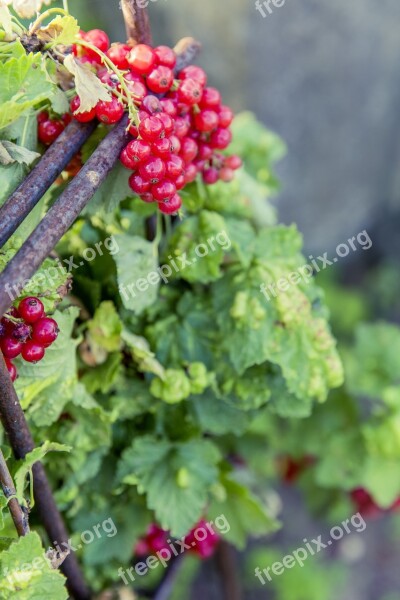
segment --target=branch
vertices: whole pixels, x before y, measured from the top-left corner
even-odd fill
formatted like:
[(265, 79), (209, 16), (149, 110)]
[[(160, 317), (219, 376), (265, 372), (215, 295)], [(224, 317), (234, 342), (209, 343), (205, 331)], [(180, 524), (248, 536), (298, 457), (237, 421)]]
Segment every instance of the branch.
[(224, 596), (225, 600), (242, 600), (243, 598), (240, 582), (237, 574), (238, 566), (233, 548), (230, 544), (222, 540), (221, 541), (218, 546), (216, 554), (216, 559), (223, 585)]
[(184, 67), (192, 63), (201, 50), (202, 46), (200, 42), (191, 37), (185, 37), (180, 40), (176, 45), (174, 49), (177, 55), (177, 62), (175, 68), (175, 73), (179, 73)]
[[(29, 452), (33, 450), (35, 446), (20, 404), (6, 367), (5, 362), (0, 352), (0, 414), (1, 420), (16, 458), (21, 460)], [(34, 496), (37, 510), (51, 542), (59, 545), (68, 542), (69, 537), (62, 518), (55, 503), (42, 463), (34, 463), (33, 470)], [(67, 584), (71, 594), (76, 600), (90, 600), (90, 595), (82, 575), (75, 555), (71, 554), (65, 560), (61, 568), (67, 578)]]
[(146, 8), (140, 8), (138, 5), (137, 0), (121, 0), (121, 6), (126, 27), (128, 42), (132, 44), (142, 43), (152, 45), (152, 39), (148, 12)]
[(15, 499), (16, 493), (13, 480), (9, 471), (2, 451), (0, 449), (0, 484), (5, 497), (8, 501), (8, 507), (16, 529), (19, 536), (23, 536), (29, 533), (29, 525), (27, 517), (23, 509), (16, 498)]
[(95, 123), (81, 124), (73, 120), (55, 142), (50, 147), (27, 177), (8, 199), (0, 210), (0, 248), (3, 246), (43, 196), (47, 190), (68, 164), (72, 158), (95, 129)]

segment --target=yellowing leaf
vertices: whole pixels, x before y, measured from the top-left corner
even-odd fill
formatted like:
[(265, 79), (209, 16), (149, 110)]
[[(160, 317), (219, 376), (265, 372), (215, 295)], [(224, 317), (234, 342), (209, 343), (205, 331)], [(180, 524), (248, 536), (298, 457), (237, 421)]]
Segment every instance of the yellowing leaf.
[(12, 39), (13, 34), (12, 25), (11, 15), (8, 7), (6, 6), (0, 6), (0, 25), (4, 30), (6, 35), (6, 39)]
[(99, 100), (107, 101), (111, 101), (111, 97), (106, 88), (100, 81), (96, 75), (87, 67), (78, 61), (71, 54), (64, 59), (64, 65), (69, 72), (72, 73), (75, 78), (76, 91), (80, 99), (80, 108), (75, 112), (85, 112), (90, 110), (95, 107)]
[(44, 28), (40, 29), (37, 33), (37, 37), (44, 42), (49, 44), (50, 48), (58, 45), (68, 45), (73, 44), (80, 28), (77, 21), (73, 16), (59, 16), (54, 19)]

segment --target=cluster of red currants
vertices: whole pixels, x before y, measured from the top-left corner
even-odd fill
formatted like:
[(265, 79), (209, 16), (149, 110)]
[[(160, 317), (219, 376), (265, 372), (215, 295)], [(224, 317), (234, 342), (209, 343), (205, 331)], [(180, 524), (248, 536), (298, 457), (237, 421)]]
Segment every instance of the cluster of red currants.
[(13, 382), (17, 377), (17, 370), (12, 360), (21, 355), (24, 360), (30, 363), (36, 363), (43, 359), (46, 350), (57, 338), (59, 331), (58, 326), (55, 320), (46, 316), (43, 304), (37, 297), (27, 297), (20, 302), (17, 308), (13, 307), (9, 312), (4, 315), (0, 322), (0, 349), (5, 359), (7, 368)]
[[(201, 558), (206, 559), (213, 555), (214, 551), (220, 540), (219, 535), (209, 528), (203, 519), (185, 536), (184, 541), (188, 551), (195, 554)], [(170, 539), (170, 534), (157, 525), (152, 523), (148, 529), (145, 536), (140, 539), (137, 543), (134, 550), (135, 556), (139, 557), (143, 557), (158, 553), (165, 548), (170, 552), (170, 544), (173, 544), (173, 540)], [(199, 538), (198, 533), (200, 530), (207, 534), (203, 537)]]
[[(129, 131), (133, 138), (122, 151), (120, 159), (124, 166), (133, 171), (129, 181), (131, 189), (146, 202), (157, 202), (161, 211), (167, 214), (175, 213), (180, 209), (182, 202), (178, 191), (201, 175), (205, 184), (213, 184), (220, 180), (228, 182), (233, 179), (235, 170), (243, 164), (237, 155), (226, 156), (222, 153), (229, 145), (232, 139), (230, 127), (234, 116), (230, 107), (223, 105), (219, 91), (212, 87), (207, 87), (207, 74), (199, 67), (191, 65), (176, 72), (177, 57), (173, 49), (166, 46), (151, 47), (144, 44), (138, 44), (132, 47), (126, 44), (118, 43), (111, 45), (105, 32), (96, 29), (80, 35), (83, 40), (101, 51), (119, 72), (119, 76), (104, 65), (104, 57), (91, 48), (79, 45), (73, 46), (73, 52), (81, 62), (89, 64), (112, 93), (111, 102), (99, 101), (96, 107), (87, 112), (76, 112), (80, 106), (80, 99), (76, 95), (71, 102), (71, 113), (79, 122), (88, 122), (96, 118), (107, 125), (117, 123), (127, 109), (127, 91), (138, 110), (138, 123), (130, 127)], [(39, 139), (47, 145), (53, 142), (63, 130), (70, 115), (56, 121), (51, 120), (46, 112), (39, 115)]]

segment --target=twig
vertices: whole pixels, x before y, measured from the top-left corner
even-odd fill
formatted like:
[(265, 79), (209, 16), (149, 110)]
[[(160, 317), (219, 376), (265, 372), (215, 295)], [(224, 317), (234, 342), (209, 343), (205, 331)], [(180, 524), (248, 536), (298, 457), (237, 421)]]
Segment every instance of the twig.
[(224, 600), (243, 600), (243, 597), (240, 582), (237, 573), (238, 566), (233, 548), (230, 544), (222, 540), (218, 546), (216, 554), (216, 559), (223, 585), (224, 595)]
[(9, 471), (2, 451), (0, 449), (0, 483), (5, 497), (8, 501), (8, 505), (12, 519), (19, 536), (23, 536), (29, 533), (29, 525), (27, 516), (16, 498), (16, 492), (13, 480)]
[(39, 201), (50, 186), (60, 174), (95, 129), (95, 123), (81, 124), (74, 120), (67, 127), (58, 139), (54, 142), (31, 172), (0, 209), (0, 248), (3, 246)]
[[(30, 431), (3, 358), (0, 352), (0, 414), (1, 420), (16, 458), (21, 459), (25, 457), (27, 453), (33, 450), (35, 446)], [(37, 509), (51, 542), (60, 545), (68, 542), (69, 537), (62, 518), (55, 503), (42, 463), (35, 463), (33, 467), (34, 495)], [(71, 553), (61, 567), (67, 579), (67, 585), (73, 597), (77, 600), (90, 600), (90, 593), (85, 583), (75, 555)]]
[(141, 43), (152, 45), (152, 40), (150, 23), (147, 9), (138, 7), (139, 3), (135, 0), (121, 0), (121, 6), (126, 27), (128, 42), (132, 44)]
[(200, 42), (191, 37), (185, 37), (180, 40), (176, 45), (174, 49), (177, 55), (177, 61), (175, 69), (175, 73), (178, 73), (180, 71), (186, 66), (192, 63), (201, 50), (202, 46)]

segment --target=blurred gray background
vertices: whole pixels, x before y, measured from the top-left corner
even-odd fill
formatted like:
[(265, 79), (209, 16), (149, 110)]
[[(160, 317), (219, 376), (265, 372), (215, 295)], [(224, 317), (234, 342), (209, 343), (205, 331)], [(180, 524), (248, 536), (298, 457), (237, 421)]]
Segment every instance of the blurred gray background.
[[(399, 110), (400, 102), (400, 1), (395, 0), (285, 0), (284, 5), (263, 17), (256, 9), (255, 0), (153, 0), (149, 2), (155, 42), (169, 44), (186, 35), (193, 35), (205, 44), (199, 63), (210, 72), (210, 82), (223, 90), (225, 101), (238, 110), (249, 107), (268, 126), (281, 135), (288, 145), (289, 153), (278, 169), (284, 186), (277, 202), (282, 222), (296, 222), (305, 236), (306, 249), (313, 252), (329, 250), (365, 228), (369, 231), (378, 229), (375, 240), (384, 254), (391, 253), (390, 239), (384, 224), (397, 223), (396, 216), (399, 212), (400, 172)], [(79, 14), (87, 27), (103, 25), (113, 40), (124, 39), (123, 21), (116, 16), (116, 0), (70, 0), (71, 9)]]

